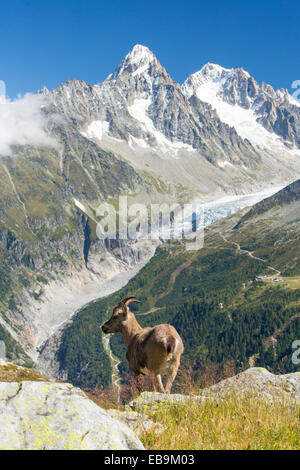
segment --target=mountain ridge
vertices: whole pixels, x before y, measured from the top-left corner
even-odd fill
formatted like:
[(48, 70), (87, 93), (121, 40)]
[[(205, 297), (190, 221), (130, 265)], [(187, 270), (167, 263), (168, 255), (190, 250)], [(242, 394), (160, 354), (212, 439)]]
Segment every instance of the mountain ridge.
[[(286, 89), (280, 89), (276, 91), (269, 85), (263, 82), (260, 86), (249, 73), (242, 68), (238, 68), (226, 69), (218, 65), (208, 63), (199, 70), (186, 79), (182, 86), (183, 90), (188, 98), (195, 94), (203, 99), (213, 105), (217, 105), (217, 100), (234, 106), (253, 111), (256, 121), (263, 126), (266, 130), (279, 136), (285, 144), (294, 146), (299, 149), (299, 103), (290, 95)], [(210, 89), (208, 89), (205, 85), (210, 85)], [(211, 96), (208, 95), (210, 90)], [(205, 89), (207, 94), (205, 97)]]
[(237, 228), (243, 224), (246, 220), (258, 215), (262, 214), (267, 211), (278, 206), (284, 206), (300, 200), (300, 180), (297, 180), (292, 183), (273, 195), (265, 199), (258, 203), (254, 206), (243, 216), (239, 222), (236, 227)]

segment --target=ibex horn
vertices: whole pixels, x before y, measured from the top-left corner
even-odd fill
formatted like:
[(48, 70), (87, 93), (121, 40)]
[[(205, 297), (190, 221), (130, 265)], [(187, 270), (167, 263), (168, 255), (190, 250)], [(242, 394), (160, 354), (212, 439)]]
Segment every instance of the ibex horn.
[(127, 306), (128, 305), (133, 302), (140, 303), (141, 303), (135, 296), (132, 296), (128, 297), (122, 300), (119, 304), (119, 306), (123, 308)]

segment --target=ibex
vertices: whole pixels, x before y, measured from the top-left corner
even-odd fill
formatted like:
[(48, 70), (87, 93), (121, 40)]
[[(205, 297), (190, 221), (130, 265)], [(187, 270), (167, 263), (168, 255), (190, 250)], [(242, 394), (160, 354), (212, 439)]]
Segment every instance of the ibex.
[[(140, 375), (144, 375), (148, 372), (152, 373), (152, 380), (155, 391), (163, 393), (170, 393), (171, 388), (179, 367), (181, 355), (184, 349), (182, 340), (174, 327), (168, 324), (162, 324), (152, 327), (142, 328), (137, 321), (134, 314), (130, 311), (128, 305), (133, 302), (140, 302), (135, 296), (131, 296), (122, 300), (113, 310), (112, 318), (102, 325), (102, 330), (104, 334), (115, 333), (122, 333), (127, 349), (126, 356), (137, 382)], [(165, 387), (163, 385), (161, 375), (166, 373), (167, 377)]]

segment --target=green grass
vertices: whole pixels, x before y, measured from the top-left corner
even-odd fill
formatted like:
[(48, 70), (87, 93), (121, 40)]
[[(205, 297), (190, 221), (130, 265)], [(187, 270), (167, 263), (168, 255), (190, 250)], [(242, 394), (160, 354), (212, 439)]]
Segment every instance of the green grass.
[(34, 370), (22, 367), (9, 363), (10, 364), (0, 365), (0, 382), (11, 382), (34, 381), (40, 381), (47, 382), (51, 379), (45, 376), (40, 374)]
[(154, 431), (146, 432), (140, 437), (146, 449), (155, 450), (284, 450), (294, 450), (300, 448), (300, 436), (299, 429), (300, 407), (294, 407), (277, 402), (271, 403), (265, 400), (250, 395), (242, 397), (232, 394), (223, 401), (208, 400), (202, 403), (192, 403), (176, 405), (170, 405), (162, 404), (154, 411), (147, 413), (153, 421), (161, 423), (164, 427), (164, 431), (158, 435)]
[(296, 290), (296, 289), (300, 289), (300, 276), (295, 276), (297, 277), (292, 277), (286, 278), (284, 279), (285, 283), (289, 289)]

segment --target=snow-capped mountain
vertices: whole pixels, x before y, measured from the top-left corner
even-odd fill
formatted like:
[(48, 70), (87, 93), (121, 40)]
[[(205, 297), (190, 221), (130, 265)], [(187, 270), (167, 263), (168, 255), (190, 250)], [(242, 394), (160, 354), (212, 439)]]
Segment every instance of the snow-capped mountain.
[(182, 90), (189, 100), (194, 96), (211, 105), (222, 121), (234, 127), (242, 138), (249, 139), (254, 146), (268, 149), (276, 147), (280, 151), (282, 144), (291, 149), (300, 148), (300, 112), (299, 103), (284, 88), (276, 91), (266, 83), (259, 85), (249, 73), (242, 68), (232, 69), (227, 69), (215, 64), (207, 63), (200, 71), (193, 74), (182, 84)]
[[(299, 120), (300, 110), (285, 91), (271, 92), (272, 88), (264, 84), (260, 86), (243, 69), (229, 70), (209, 63), (200, 71), (188, 78), (182, 86), (175, 82), (151, 51), (145, 46), (135, 45), (116, 69), (102, 84), (90, 85), (83, 81), (70, 80), (52, 91), (44, 90), (56, 112), (60, 114), (80, 132), (81, 136), (125, 160), (145, 176), (156, 181), (155, 185), (164, 188), (164, 192), (179, 191), (212, 199), (217, 192), (240, 192), (264, 185), (268, 175), (268, 184), (293, 181), (295, 172), (300, 172), (300, 153), (297, 148), (298, 128), (287, 132), (289, 147), (283, 142), (287, 119), (282, 117), (282, 130), (278, 118), (280, 111), (283, 116), (293, 112)], [(277, 121), (273, 118), (276, 111)]]
[(136, 45), (112, 74), (101, 84), (91, 86), (76, 80), (71, 80), (52, 91), (44, 90), (59, 110), (66, 116), (77, 121), (83, 135), (103, 144), (108, 140), (112, 146), (118, 142), (126, 142), (131, 150), (149, 151), (158, 153), (161, 159), (177, 159), (180, 153), (188, 152), (192, 153), (199, 152), (210, 161), (244, 158), (245, 165), (251, 166), (251, 160), (259, 158), (251, 146), (240, 139), (234, 130), (223, 124), (210, 107), (203, 102), (201, 120), (194, 114), (180, 87), (167, 73), (150, 50), (144, 46)]

